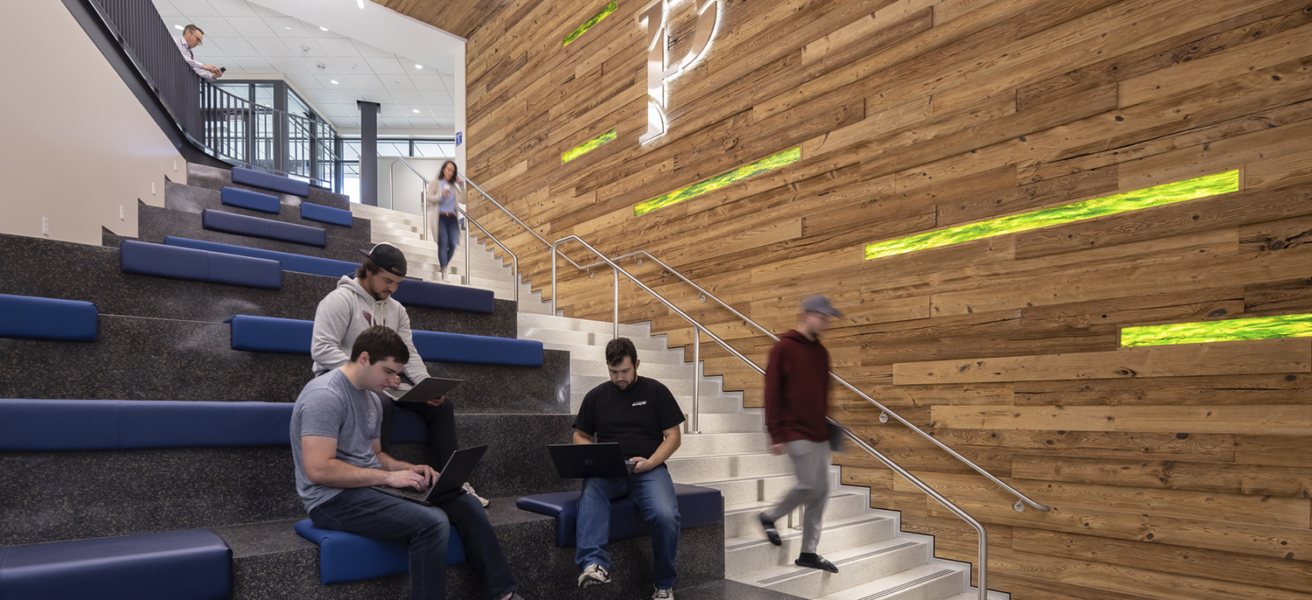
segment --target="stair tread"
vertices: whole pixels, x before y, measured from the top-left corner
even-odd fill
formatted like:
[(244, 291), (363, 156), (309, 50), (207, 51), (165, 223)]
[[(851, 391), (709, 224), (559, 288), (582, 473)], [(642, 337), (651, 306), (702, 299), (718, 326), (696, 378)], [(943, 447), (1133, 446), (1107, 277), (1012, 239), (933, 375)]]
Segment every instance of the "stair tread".
[(818, 600), (861, 600), (873, 595), (877, 595), (882, 592), (886, 594), (894, 589), (916, 587), (930, 583), (944, 577), (962, 577), (962, 568), (941, 563), (930, 563), (897, 573), (815, 599)]
[[(889, 517), (874, 513), (864, 513), (854, 516), (841, 518), (833, 521), (825, 522), (822, 531), (831, 531), (839, 529), (887, 520)], [(770, 544), (761, 533), (752, 535), (729, 538), (725, 540), (726, 549), (732, 550), (754, 545), (759, 543)], [(780, 537), (784, 539), (800, 538), (803, 533), (799, 530), (780, 530)]]
[[(925, 547), (929, 542), (903, 537), (894, 537), (822, 555), (840, 568), (864, 559), (874, 559), (891, 551), (918, 546)], [(754, 585), (761, 585), (767, 580), (777, 581), (799, 575), (815, 573), (813, 569), (790, 564), (769, 567), (735, 576), (731, 579)]]

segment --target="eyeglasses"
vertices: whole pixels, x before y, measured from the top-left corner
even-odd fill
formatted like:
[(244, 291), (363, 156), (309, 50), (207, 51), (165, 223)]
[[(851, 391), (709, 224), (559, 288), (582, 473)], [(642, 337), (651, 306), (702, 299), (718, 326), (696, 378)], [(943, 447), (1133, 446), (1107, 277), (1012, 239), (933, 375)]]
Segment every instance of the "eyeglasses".
[(192, 32), (188, 32), (183, 35), (191, 35), (195, 42), (196, 47), (203, 45), (203, 37)]

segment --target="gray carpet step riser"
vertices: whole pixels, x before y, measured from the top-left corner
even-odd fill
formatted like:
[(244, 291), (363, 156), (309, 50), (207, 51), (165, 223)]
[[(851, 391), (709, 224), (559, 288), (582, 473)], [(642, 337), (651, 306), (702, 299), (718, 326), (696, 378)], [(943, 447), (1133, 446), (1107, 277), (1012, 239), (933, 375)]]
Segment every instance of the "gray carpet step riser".
[[(291, 450), (286, 446), (249, 446), (67, 451), (0, 452), (0, 468), (7, 474), (6, 493), (0, 503), (7, 524), (0, 532), (0, 546), (222, 526), (280, 519), (304, 518), (305, 510), (296, 492)], [(577, 490), (581, 481), (558, 478), (546, 446), (571, 440), (571, 415), (497, 415), (461, 414), (457, 419), (457, 434), (461, 447), (490, 446), (469, 481), (483, 497), (505, 497)], [(426, 443), (397, 443), (391, 452), (401, 460), (437, 467)]]
[(188, 164), (187, 169), (187, 184), (198, 187), (215, 190), (220, 190), (224, 187), (234, 187), (276, 196), (285, 204), (298, 202), (304, 200), (317, 204), (345, 210), (350, 210), (349, 196), (334, 193), (324, 189), (310, 186), (308, 198), (245, 185), (232, 183), (231, 170)]
[(368, 247), (372, 236), (372, 228), (369, 220), (354, 216), (351, 227), (304, 219), (301, 216), (300, 202), (280, 205), (280, 212), (276, 214), (223, 204), (221, 191), (166, 181), (165, 189), (165, 208), (200, 215), (203, 210), (207, 209), (268, 219), (293, 224), (319, 228), (327, 231), (328, 235), (359, 240), (363, 247)]
[(161, 244), (167, 236), (173, 236), (199, 240), (350, 262), (360, 262), (361, 240), (328, 235), (324, 247), (261, 238), (205, 229), (202, 225), (202, 218), (199, 214), (146, 205), (138, 203), (138, 240)]
[[(100, 315), (98, 342), (78, 342), (0, 338), (0, 352), (23, 358), (20, 363), (0, 373), (0, 388), (11, 398), (249, 401), (292, 402), (312, 376), (312, 362), (309, 355), (231, 350), (231, 326), (226, 324)], [(569, 393), (568, 360), (564, 352), (545, 351), (543, 367), (426, 362), (430, 375), (461, 379), (465, 382), (449, 394), (460, 412), (567, 414)]]
[[(284, 271), (282, 290), (271, 290), (130, 274), (121, 272), (118, 244), (123, 238), (106, 233), (107, 248), (0, 234), (0, 254), (7, 258), (0, 262), (0, 293), (75, 300), (93, 301), (101, 314), (219, 323), (238, 314), (313, 321), (318, 302), (337, 287), (337, 278)], [(517, 319), (514, 302), (497, 299), (493, 314), (423, 307), (407, 307), (413, 329), (512, 338), (517, 332)], [(47, 273), (45, 277), (29, 277), (34, 272)]]

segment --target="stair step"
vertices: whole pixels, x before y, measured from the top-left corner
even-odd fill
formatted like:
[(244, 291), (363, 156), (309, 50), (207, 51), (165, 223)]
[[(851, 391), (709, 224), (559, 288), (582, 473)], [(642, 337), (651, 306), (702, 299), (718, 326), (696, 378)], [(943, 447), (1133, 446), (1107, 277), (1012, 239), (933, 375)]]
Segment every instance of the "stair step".
[(769, 436), (763, 433), (730, 433), (726, 434), (704, 434), (683, 436), (681, 445), (677, 453), (687, 457), (711, 455), (736, 454), (755, 452), (768, 452), (770, 445)]
[[(604, 347), (613, 337), (613, 333), (609, 328), (604, 332), (559, 329), (527, 322), (531, 319), (520, 318), (518, 333), (520, 338), (570, 346), (603, 348), (602, 355), (604, 359)], [(631, 337), (637, 350), (640, 362), (646, 360), (645, 355), (649, 352), (658, 352), (663, 354), (669, 352), (666, 346), (664, 337), (652, 337), (644, 335)], [(550, 302), (542, 303), (549, 308)], [(546, 318), (551, 315), (541, 315)]]
[[(603, 364), (605, 359), (605, 342), (610, 340), (608, 338), (601, 344), (571, 344), (545, 340), (537, 340), (543, 342), (546, 349), (569, 351), (571, 360), (583, 360)], [(672, 365), (687, 366), (691, 370), (691, 363), (685, 362), (683, 351), (678, 349), (664, 349), (663, 340), (657, 340), (661, 348), (639, 349), (640, 368), (649, 365)], [(568, 332), (572, 334), (591, 335), (580, 332)], [(594, 336), (593, 341), (598, 338)]]
[(966, 588), (966, 573), (963, 569), (945, 565), (941, 563), (930, 563), (890, 575), (817, 598), (817, 600), (940, 600), (958, 595)]
[[(598, 334), (609, 335), (613, 334), (613, 323), (609, 321), (596, 321), (546, 315), (521, 315), (520, 325), (544, 329), (552, 329), (566, 331), (585, 331)], [(634, 324), (628, 324), (620, 323), (620, 335), (626, 337), (650, 337), (650, 323)]]
[[(704, 404), (700, 409), (699, 421), (698, 425), (701, 434), (744, 433), (759, 432), (765, 431), (764, 420), (764, 413), (758, 412), (708, 413)], [(738, 403), (739, 399), (733, 397), (732, 402)]]
[[(792, 565), (794, 560), (801, 552), (801, 530), (781, 529), (782, 546), (775, 547), (760, 533), (726, 539), (726, 577), (737, 579), (740, 575), (772, 567)], [(871, 513), (825, 523), (821, 538), (819, 553), (827, 556), (845, 550), (894, 538), (897, 534), (896, 522), (893, 518)]]
[[(717, 489), (721, 491), (727, 511), (736, 506), (743, 506), (760, 502), (777, 502), (794, 484), (796, 479), (790, 471), (787, 475), (757, 476), (750, 475), (740, 478), (715, 481), (691, 481), (675, 480), (680, 483), (692, 484)], [(836, 491), (839, 487), (840, 470), (835, 466), (830, 473), (830, 489)]]
[(928, 564), (931, 557), (928, 542), (902, 537), (896, 537), (870, 544), (866, 544), (837, 552), (821, 553), (839, 569), (839, 573), (835, 574), (791, 564), (752, 572), (736, 577), (738, 581), (785, 593), (811, 598), (815, 598), (836, 593), (909, 570), (919, 568)]
[(674, 481), (685, 483), (725, 480), (747, 476), (765, 477), (777, 475), (792, 475), (793, 467), (788, 457), (757, 453), (749, 454), (713, 455), (690, 457), (681, 457), (677, 453), (666, 461)]
[[(758, 516), (761, 512), (774, 506), (787, 493), (786, 488), (769, 500), (725, 507), (725, 538), (748, 537), (754, 535), (763, 535)], [(853, 491), (837, 490), (831, 492), (824, 514), (824, 522), (831, 522), (858, 516), (866, 513), (870, 505), (865, 494), (860, 494)], [(776, 526), (781, 532), (785, 529), (796, 529), (800, 527), (800, 522), (789, 522), (787, 517), (776, 522)]]

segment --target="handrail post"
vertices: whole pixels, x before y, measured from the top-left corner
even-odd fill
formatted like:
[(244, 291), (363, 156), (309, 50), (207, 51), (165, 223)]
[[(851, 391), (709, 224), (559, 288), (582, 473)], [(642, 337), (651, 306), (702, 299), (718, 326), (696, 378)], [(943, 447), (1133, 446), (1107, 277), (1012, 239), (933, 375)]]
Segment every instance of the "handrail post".
[(554, 317), (557, 313), (557, 284), (556, 261), (557, 244), (551, 244), (551, 269), (552, 281), (551, 292), (552, 296), (551, 301), (551, 313)]
[(700, 327), (694, 325), (694, 331), (693, 350), (694, 354), (693, 361), (694, 372), (693, 383), (693, 399), (691, 419), (691, 433), (696, 434), (700, 434), (699, 425), (699, 391), (701, 375), (700, 374), (700, 359), (699, 355), (700, 345)]
[[(465, 285), (472, 285), (471, 281), (470, 264), (470, 241), (467, 235), (464, 244), (465, 266), (463, 276)], [(457, 232), (460, 232), (459, 218), (457, 212)], [(460, 234), (457, 233), (457, 240)]]
[(428, 232), (427, 228), (428, 224), (427, 209), (427, 198), (428, 182), (424, 181), (421, 193), (421, 217), (422, 221), (421, 226), (421, 240), (427, 241), (430, 238), (426, 237)]
[(614, 333), (613, 338), (620, 338), (619, 331), (619, 274), (618, 269), (613, 269), (613, 285), (614, 315), (613, 319), (614, 325)]

